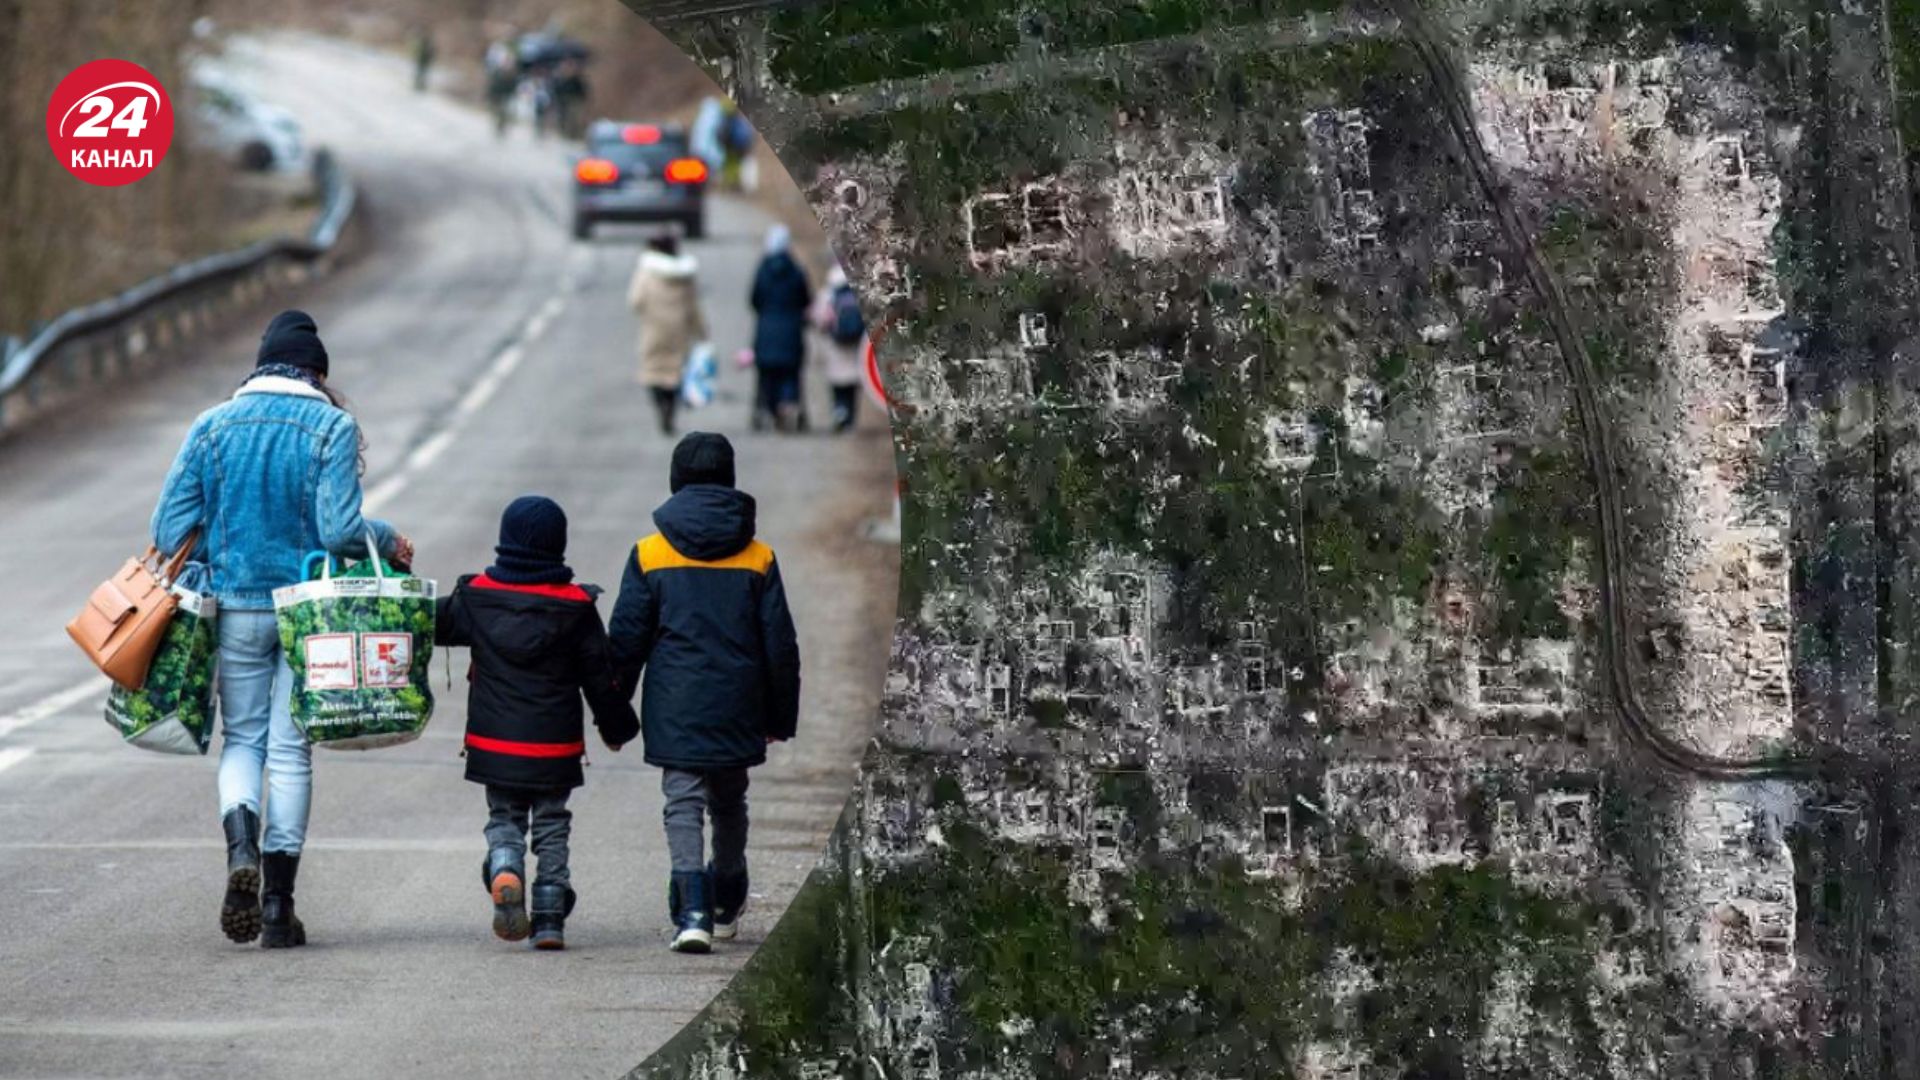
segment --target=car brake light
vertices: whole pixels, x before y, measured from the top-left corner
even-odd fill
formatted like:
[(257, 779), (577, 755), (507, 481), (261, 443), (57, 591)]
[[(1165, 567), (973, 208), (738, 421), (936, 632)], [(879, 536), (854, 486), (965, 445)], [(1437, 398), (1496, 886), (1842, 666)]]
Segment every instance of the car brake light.
[(669, 182), (689, 184), (702, 183), (708, 178), (708, 167), (702, 160), (695, 158), (678, 158), (668, 163), (665, 170), (665, 177)]
[(583, 184), (603, 184), (613, 182), (618, 176), (618, 170), (614, 163), (605, 159), (590, 158), (579, 161), (576, 170), (576, 177)]
[(635, 124), (625, 126), (622, 131), (623, 140), (627, 143), (649, 145), (657, 143), (661, 137), (660, 129), (656, 125), (646, 124)]

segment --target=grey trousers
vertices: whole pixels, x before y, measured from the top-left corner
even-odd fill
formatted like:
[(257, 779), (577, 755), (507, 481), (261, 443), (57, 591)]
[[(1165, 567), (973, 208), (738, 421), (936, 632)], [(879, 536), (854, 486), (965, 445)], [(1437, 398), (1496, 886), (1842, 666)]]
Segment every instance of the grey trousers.
[(746, 768), (693, 771), (665, 768), (662, 775), (662, 790), (665, 800), (663, 815), (672, 872), (699, 872), (707, 866), (704, 824), (710, 818), (713, 828), (713, 867), (721, 874), (745, 871), (748, 816), (746, 796), (749, 780)]
[(490, 849), (506, 848), (523, 860), (527, 849), (527, 837), (530, 827), (532, 850), (537, 857), (539, 878), (570, 886), (569, 847), (571, 813), (566, 806), (571, 790), (537, 792), (488, 786), (486, 792), (490, 816), (484, 833)]

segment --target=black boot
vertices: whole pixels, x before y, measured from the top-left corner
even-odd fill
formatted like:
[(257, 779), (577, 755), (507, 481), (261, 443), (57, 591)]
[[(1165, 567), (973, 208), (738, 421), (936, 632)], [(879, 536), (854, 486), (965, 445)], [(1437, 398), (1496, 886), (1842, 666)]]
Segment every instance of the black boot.
[(737, 871), (726, 873), (718, 872), (709, 864), (708, 875), (712, 884), (713, 936), (716, 940), (731, 940), (737, 935), (739, 918), (747, 902), (749, 889), (748, 875), (744, 866)]
[(545, 950), (564, 950), (564, 921), (573, 909), (576, 901), (576, 894), (568, 885), (547, 881), (536, 881), (532, 888), (532, 912), (531, 923), (534, 948)]
[(256, 812), (241, 805), (228, 812), (222, 820), (227, 842), (227, 884), (221, 910), (221, 927), (230, 940), (241, 943), (251, 942), (259, 935), (261, 927), (260, 884), (259, 822)]
[(711, 885), (706, 872), (672, 872), (669, 887), (669, 911), (677, 932), (669, 947), (675, 952), (704, 953), (710, 952), (714, 926), (711, 907)]
[(263, 885), (261, 911), (262, 924), (261, 945), (265, 948), (284, 948), (307, 944), (303, 925), (294, 912), (294, 886), (300, 858), (298, 854), (268, 851), (263, 854)]
[(494, 905), (493, 930), (502, 940), (519, 941), (529, 936), (530, 928), (525, 904), (524, 871), (522, 859), (508, 848), (493, 848), (483, 862), (483, 879)]

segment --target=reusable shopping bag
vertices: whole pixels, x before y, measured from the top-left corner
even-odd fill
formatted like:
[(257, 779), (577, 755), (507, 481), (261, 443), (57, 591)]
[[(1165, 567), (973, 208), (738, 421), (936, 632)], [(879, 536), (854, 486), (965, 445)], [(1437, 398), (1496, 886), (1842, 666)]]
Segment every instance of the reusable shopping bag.
[(434, 702), (428, 679), (435, 623), (435, 582), (396, 570), (374, 555), (374, 539), (368, 536), (369, 556), (334, 574), (332, 559), (322, 552), (308, 556), (305, 582), (275, 590), (273, 597), (281, 643), (293, 676), (291, 714), (297, 726), (315, 746), (339, 749), (370, 749), (408, 742), (418, 737), (430, 719)]
[(126, 743), (146, 750), (175, 754), (206, 754), (210, 743), (215, 709), (215, 674), (217, 655), (217, 605), (213, 596), (199, 591), (209, 580), (205, 563), (190, 563), (169, 586), (175, 607), (139, 689), (129, 689), (115, 683), (110, 690), (104, 715)]

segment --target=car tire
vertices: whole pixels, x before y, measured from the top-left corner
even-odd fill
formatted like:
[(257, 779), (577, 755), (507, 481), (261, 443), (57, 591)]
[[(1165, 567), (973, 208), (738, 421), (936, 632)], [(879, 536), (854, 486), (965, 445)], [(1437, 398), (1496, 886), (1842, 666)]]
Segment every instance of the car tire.
[(684, 229), (687, 239), (703, 239), (706, 234), (706, 226), (704, 213), (689, 217), (684, 220)]
[(585, 215), (576, 213), (573, 218), (571, 231), (574, 239), (583, 241), (592, 239), (593, 220)]
[(264, 142), (254, 141), (245, 144), (240, 151), (239, 160), (242, 167), (250, 171), (263, 172), (270, 170), (275, 162), (275, 156), (271, 147)]

